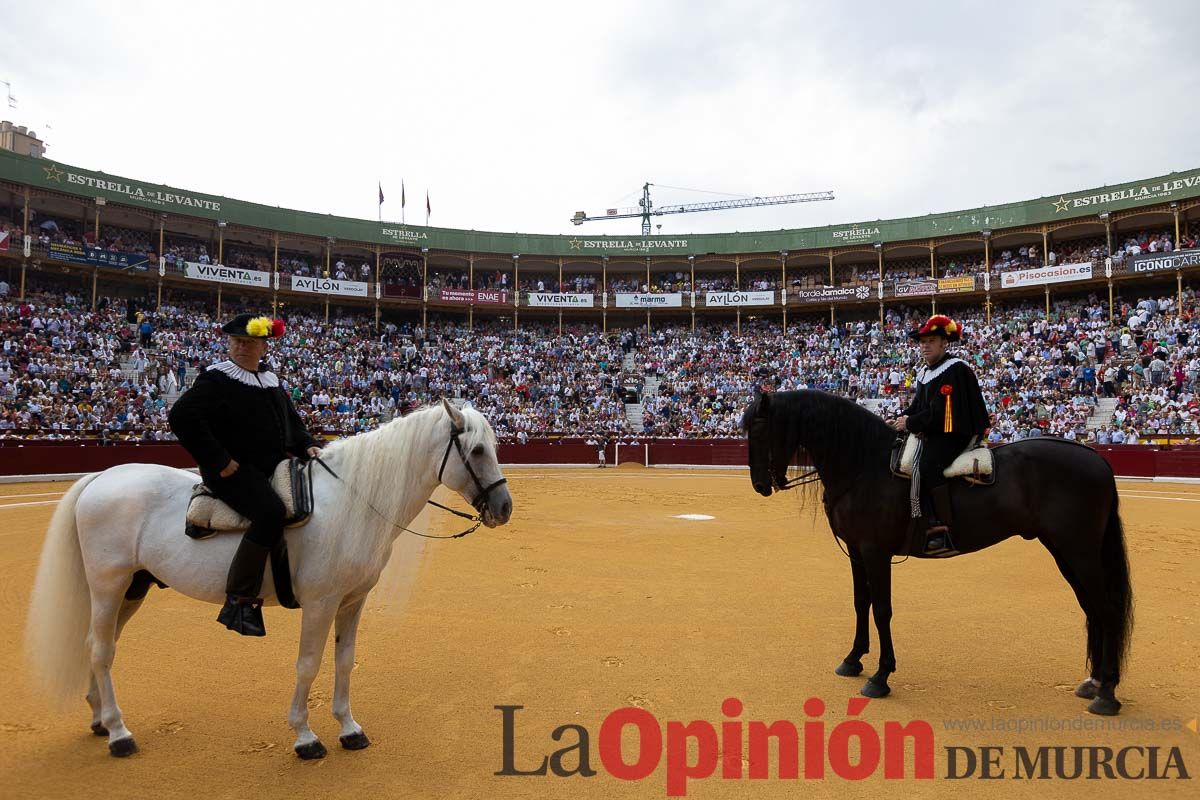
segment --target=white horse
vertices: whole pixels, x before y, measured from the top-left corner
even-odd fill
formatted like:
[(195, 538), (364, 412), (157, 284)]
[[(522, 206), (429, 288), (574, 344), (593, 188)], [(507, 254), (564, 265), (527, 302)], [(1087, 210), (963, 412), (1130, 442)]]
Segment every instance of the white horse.
[[(351, 714), (349, 692), (357, 629), (367, 594), (376, 585), (402, 527), (411, 524), (440, 482), (471, 503), (489, 528), (509, 520), (513, 504), (497, 461), (497, 442), (488, 421), (474, 408), (459, 409), (444, 401), (367, 433), (333, 443), (321, 455), (337, 477), (313, 465), (314, 512), (307, 524), (286, 532), (295, 594), (303, 609), (296, 687), (287, 720), (298, 736), (293, 747), (301, 758), (323, 758), (326, 750), (309, 726), (307, 700), (332, 623), (336, 625), (333, 715), (341, 725), (340, 742), (345, 749), (365, 748), (370, 742)], [(157, 465), (127, 464), (83, 477), (64, 495), (50, 523), (32, 596), (26, 643), (36, 675), (60, 702), (79, 695), (91, 676), (87, 695), (94, 733), (107, 736), (110, 753), (120, 757), (138, 750), (116, 701), (111, 675), (117, 637), (140, 605), (150, 576), (189, 597), (219, 605), (224, 602), (226, 574), (241, 536), (233, 532), (198, 541), (184, 535), (186, 509), (197, 477), (190, 472)], [(266, 603), (276, 603), (269, 568), (262, 590)]]

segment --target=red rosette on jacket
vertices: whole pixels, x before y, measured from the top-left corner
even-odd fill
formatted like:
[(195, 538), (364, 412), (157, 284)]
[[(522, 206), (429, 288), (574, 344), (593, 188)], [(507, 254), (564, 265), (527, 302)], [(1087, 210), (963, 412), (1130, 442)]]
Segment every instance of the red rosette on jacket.
[(286, 326), (283, 320), (279, 319), (274, 319), (272, 322), (272, 338), (279, 338), (283, 336), (286, 330)]

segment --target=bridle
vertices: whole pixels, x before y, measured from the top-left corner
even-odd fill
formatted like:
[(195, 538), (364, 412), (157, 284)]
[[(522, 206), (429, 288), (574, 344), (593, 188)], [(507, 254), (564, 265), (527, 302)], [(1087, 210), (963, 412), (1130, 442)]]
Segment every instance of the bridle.
[[(438, 479), (440, 484), (452, 447), (456, 449), (463, 465), (479, 493), (471, 504), (481, 516), (483, 512), (483, 508), (488, 502), (491, 492), (497, 488), (507, 483), (507, 479), (502, 477), (485, 488), (473, 469), (463, 449), (460, 438), (465, 431), (452, 422), (450, 438), (447, 444), (438, 473)], [(430, 504), (444, 509), (454, 511), (431, 501)]]
[[(768, 458), (767, 471), (770, 477), (773, 488), (778, 491), (783, 491), (819, 481), (820, 477), (816, 469), (811, 469), (793, 478), (786, 478), (781, 482), (777, 476), (772, 464), (770, 463), (772, 450), (768, 444), (767, 448)], [(765, 429), (768, 424), (767, 420), (758, 415), (751, 423), (749, 435), (752, 441), (757, 435), (759, 442), (765, 437)]]
[[(426, 503), (474, 523), (470, 528), (452, 535), (436, 535), (417, 532), (392, 522), (367, 499), (359, 497), (376, 515), (394, 527), (422, 538), (437, 539), (454, 539), (464, 537), (478, 530), (483, 521), (483, 514), (491, 493), (498, 487), (507, 483), (507, 478), (502, 478), (485, 487), (477, 476), (464, 452), (459, 438), (465, 431), (452, 422), (450, 438), (438, 471), (438, 480), (440, 484), (452, 446), (456, 449), (464, 466), (479, 492), (471, 503), (477, 514), (472, 515), (451, 508), (430, 499)], [(314, 459), (332, 476), (340, 481), (350, 489), (353, 494), (358, 494), (352, 485), (348, 484), (318, 456)]]

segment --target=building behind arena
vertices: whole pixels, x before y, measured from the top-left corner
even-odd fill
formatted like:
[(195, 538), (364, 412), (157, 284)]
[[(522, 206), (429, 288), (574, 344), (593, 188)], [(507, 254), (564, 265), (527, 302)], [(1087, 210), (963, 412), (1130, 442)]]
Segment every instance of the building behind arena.
[[(911, 356), (902, 362), (893, 353), (911, 320), (941, 311), (961, 317), (981, 335), (968, 348), (999, 371), (1022, 337), (1057, 346), (1055, 364), (1071, 371), (1031, 387), (1082, 394), (1079, 375), (1091, 361), (1088, 420), (1039, 426), (1043, 432), (1091, 437), (1113, 425), (1112, 410), (1138, 390), (1170, 389), (1174, 371), (1152, 385), (1150, 366), (1158, 355), (1185, 374), (1163, 436), (1182, 442), (1195, 428), (1196, 349), (1194, 277), (1200, 274), (1200, 169), (1028, 201), (920, 217), (781, 231), (644, 237), (528, 235), (459, 230), (353, 219), (266, 206), (113, 176), (0, 150), (0, 269), (11, 303), (45, 291), (93, 312), (111, 302), (142, 314), (158, 334), (161, 307), (202, 309), (213, 320), (246, 307), (301, 317), (317, 335), (340, 321), (398, 353), (414, 341), (427, 348), (437, 341), (504, 343), (507, 331), (521, 338), (575, 341), (545, 356), (554, 362), (460, 373), (463, 382), (502, 383), (523, 367), (536, 377), (553, 371), (559, 384), (582, 380), (578, 348), (604, 347), (603, 379), (585, 388), (631, 402), (618, 412), (605, 408), (606, 425), (589, 427), (582, 391), (570, 396), (578, 414), (541, 392), (555, 424), (537, 428), (511, 409), (498, 409), (501, 435), (513, 439), (573, 433), (611, 439), (636, 435), (713, 438), (736, 434), (730, 425), (750, 386), (818, 386), (858, 396), (884, 414), (893, 411), (910, 378)], [(699, 379), (696, 353), (761, 344), (780, 357), (741, 359), (750, 372), (721, 381)], [(131, 387), (157, 352), (154, 336), (131, 344), (119, 357)], [(364, 427), (332, 415), (328, 396), (308, 409), (330, 431), (349, 432)], [(1106, 397), (1105, 368), (1119, 363), (1130, 371), (1124, 397)], [(323, 393), (311, 370), (292, 379), (309, 402)], [(1017, 397), (1023, 388), (1002, 382), (989, 389)], [(439, 390), (475, 397), (446, 378)], [(389, 375), (366, 389), (387, 395)], [(560, 362), (575, 359), (575, 370), (564, 374)], [(878, 356), (891, 343), (891, 362)], [(1029, 434), (1016, 426), (1006, 437)]]

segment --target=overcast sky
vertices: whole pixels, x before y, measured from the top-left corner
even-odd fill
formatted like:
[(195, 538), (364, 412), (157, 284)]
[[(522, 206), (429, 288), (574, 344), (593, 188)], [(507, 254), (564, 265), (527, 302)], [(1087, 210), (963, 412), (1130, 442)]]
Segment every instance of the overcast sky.
[[(834, 190), (835, 202), (658, 217), (662, 234), (799, 227), (924, 214), (1019, 200), (1200, 167), (1200, 17), (1193, 2), (1004, 2), (904, 3), (696, 2), (512, 3), (204, 2), (5, 2), (0, 35), (0, 80), (11, 81), (19, 107), (0, 112), (44, 135), (52, 159), (132, 178), (268, 204), (368, 218), (376, 217), (376, 180), (383, 181), (385, 219), (399, 220), (401, 179), (407, 184), (407, 222), (423, 223), (425, 190), (431, 193), (433, 225), (521, 232), (637, 234), (638, 219), (571, 226), (571, 214), (635, 204), (643, 182), (747, 195)], [(718, 196), (659, 188), (656, 204), (722, 199)]]

